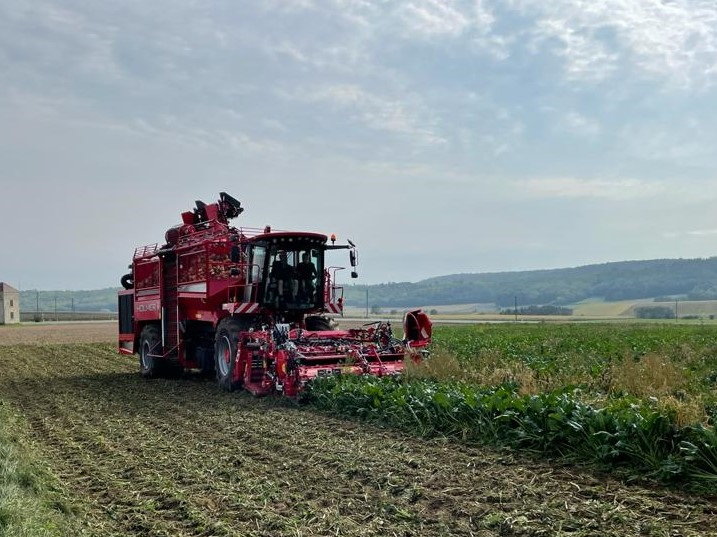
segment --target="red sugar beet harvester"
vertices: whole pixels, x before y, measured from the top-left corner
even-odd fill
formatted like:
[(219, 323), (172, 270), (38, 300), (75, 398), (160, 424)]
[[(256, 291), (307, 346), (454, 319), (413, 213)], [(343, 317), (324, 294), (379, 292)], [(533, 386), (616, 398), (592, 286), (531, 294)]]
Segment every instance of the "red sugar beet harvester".
[(209, 205), (197, 200), (195, 209), (182, 213), (182, 224), (167, 230), (164, 245), (154, 244), (135, 249), (130, 272), (121, 278), (123, 289), (119, 293), (119, 353), (138, 355), (142, 375), (149, 377), (180, 370), (198, 370), (215, 375), (220, 386), (227, 390), (243, 388), (255, 395), (279, 394), (297, 396), (308, 381), (322, 375), (345, 374), (385, 376), (401, 373), (405, 360), (420, 361), (427, 353), (426, 348), (431, 340), (431, 321), (422, 310), (408, 311), (404, 317), (404, 339), (395, 338), (389, 322), (375, 322), (357, 329), (339, 330), (330, 315), (343, 314), (343, 287), (336, 284), (336, 274), (343, 267), (325, 266), (326, 251), (345, 249), (349, 251), (352, 278), (356, 278), (357, 254), (354, 243), (336, 244), (336, 238), (317, 233), (282, 231), (229, 226), (229, 221), (244, 212), (240, 202), (222, 191), (218, 201)]

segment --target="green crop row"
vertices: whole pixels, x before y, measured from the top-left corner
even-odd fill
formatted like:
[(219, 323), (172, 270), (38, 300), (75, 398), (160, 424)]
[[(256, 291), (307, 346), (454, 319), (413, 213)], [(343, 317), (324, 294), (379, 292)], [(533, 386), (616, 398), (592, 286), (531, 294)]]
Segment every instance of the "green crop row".
[(318, 379), (311, 384), (305, 395), (307, 401), (318, 408), (335, 414), (399, 428), (422, 437), (443, 436), (469, 442), (494, 443), (551, 455), (565, 456), (610, 467), (623, 467), (663, 482), (678, 482), (717, 493), (717, 434), (713, 428), (700, 425), (679, 426), (671, 415), (652, 403), (626, 397), (612, 400), (604, 407), (598, 408), (582, 402), (576, 394), (567, 390), (522, 396), (513, 382), (490, 388), (481, 388), (467, 383), (418, 379), (335, 376)]
[(656, 353), (684, 366), (692, 377), (694, 389), (714, 389), (717, 385), (717, 328), (713, 325), (643, 324), (593, 323), (533, 324), (518, 324), (507, 323), (495, 325), (435, 327), (433, 351), (449, 351), (464, 365), (476, 364), (489, 356), (497, 355), (504, 361), (520, 361), (541, 375), (588, 375), (596, 377), (612, 364), (629, 358), (634, 359)]
[(58, 484), (53, 476), (40, 464), (16, 431), (22, 429), (19, 416), (10, 410), (9, 406), (0, 399), (0, 536), (6, 537), (43, 536), (49, 537), (67, 535), (70, 530), (70, 518), (71, 508), (60, 495)]
[(535, 394), (578, 387), (583, 393), (582, 401), (596, 402), (606, 398), (635, 397), (645, 401), (656, 397), (662, 405), (678, 411), (680, 424), (700, 423), (714, 425), (717, 421), (717, 327), (711, 325), (641, 324), (574, 324), (510, 324), (475, 326), (437, 327), (434, 333), (433, 357), (425, 367), (413, 372), (418, 376), (447, 380), (461, 380), (484, 386), (496, 385), (507, 380), (519, 382), (521, 394)]

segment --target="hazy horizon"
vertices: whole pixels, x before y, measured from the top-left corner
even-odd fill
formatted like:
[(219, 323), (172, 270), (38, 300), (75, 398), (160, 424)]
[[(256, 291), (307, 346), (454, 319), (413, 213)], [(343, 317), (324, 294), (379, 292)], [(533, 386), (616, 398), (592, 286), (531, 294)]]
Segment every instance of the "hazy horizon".
[[(598, 265), (617, 263), (671, 260), (682, 260), (709, 259), (716, 256), (705, 256), (707, 257), (685, 258), (664, 258), (636, 259), (616, 260), (600, 262), (569, 266), (551, 267), (543, 267), (474, 272), (460, 272), (440, 274), (428, 276), (419, 280), (401, 280), (370, 282), (355, 280), (344, 281), (341, 285), (373, 285), (403, 283), (417, 283), (424, 280), (446, 276), (465, 274), (488, 274), (517, 272), (518, 273), (551, 270), (563, 270), (587, 267)], [(35, 288), (17, 287), (18, 290), (25, 291), (38, 291), (42, 292), (61, 291), (81, 292), (82, 291), (94, 291), (104, 289), (110, 289), (121, 288), (118, 281), (116, 285), (107, 285), (95, 288), (55, 288), (51, 289), (43, 288)], [(12, 282), (1, 280), (0, 281), (15, 287)]]

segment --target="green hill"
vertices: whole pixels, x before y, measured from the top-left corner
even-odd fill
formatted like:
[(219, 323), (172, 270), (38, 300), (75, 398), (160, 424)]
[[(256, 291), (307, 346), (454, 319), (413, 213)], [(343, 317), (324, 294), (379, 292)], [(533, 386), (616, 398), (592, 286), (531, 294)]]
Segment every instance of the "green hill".
[(365, 305), (365, 292), (368, 287), (370, 304), (385, 307), (408, 307), (428, 304), (495, 303), (500, 307), (512, 307), (516, 296), (519, 304), (571, 304), (590, 298), (601, 298), (607, 301), (614, 301), (650, 297), (679, 295), (692, 300), (717, 299), (717, 256), (706, 259), (667, 259), (643, 261), (629, 261), (590, 265), (572, 268), (513, 272), (456, 274), (436, 277), (413, 283), (405, 282), (365, 286), (355, 285), (346, 288), (346, 304), (359, 307)]
[[(512, 307), (516, 296), (520, 305), (541, 304), (573, 304), (588, 299), (601, 299), (607, 301), (619, 301), (662, 296), (679, 296), (688, 300), (704, 300), (717, 299), (717, 257), (703, 259), (670, 259), (618, 262), (559, 269), (512, 272), (455, 274), (430, 278), (416, 282), (389, 283), (374, 285), (354, 285), (344, 288), (348, 306), (364, 307), (365, 293), (368, 287), (370, 305), (385, 307), (408, 307), (424, 305), (495, 303), (499, 307)], [(58, 311), (71, 311), (73, 298), (75, 311), (117, 311), (116, 287), (96, 290), (76, 291), (46, 291), (24, 290), (21, 295), (22, 311), (34, 311), (39, 292), (40, 310), (54, 311), (56, 297)]]
[(71, 291), (65, 290), (53, 291), (21, 290), (20, 301), (21, 311), (27, 312), (36, 311), (39, 305), (39, 311), (54, 311), (56, 300), (57, 311), (72, 311), (74, 302), (74, 311), (92, 312), (97, 311), (117, 311), (117, 294), (118, 288), (102, 288), (104, 289)]

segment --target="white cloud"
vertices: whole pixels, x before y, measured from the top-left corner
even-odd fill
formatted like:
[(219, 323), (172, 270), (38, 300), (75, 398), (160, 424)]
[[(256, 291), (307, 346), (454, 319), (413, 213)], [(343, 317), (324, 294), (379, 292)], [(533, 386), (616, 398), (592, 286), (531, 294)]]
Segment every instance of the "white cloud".
[(714, 237), (717, 233), (717, 229), (696, 229), (698, 230), (680, 231), (671, 231), (665, 232), (661, 235), (665, 238), (671, 239), (686, 238), (709, 238)]
[[(537, 53), (549, 52), (563, 59), (566, 79), (598, 82), (623, 74), (653, 77), (664, 80), (676, 87), (687, 88), (712, 86), (717, 80), (717, 3), (712, 0), (508, 0), (407, 0), (379, 3), (362, 0), (333, 0), (329, 2), (304, 2), (291, 9), (309, 9), (348, 23), (351, 30), (344, 33), (351, 48), (376, 52), (397, 36), (410, 40), (428, 40), (443, 47), (450, 40), (466, 38), (466, 49), (477, 55), (486, 53), (499, 61), (509, 57), (511, 47), (520, 43)], [(498, 18), (497, 13), (510, 15), (511, 8), (522, 17), (517, 24), (503, 24), (508, 18)], [(301, 61), (307, 61), (306, 52), (288, 48)], [(274, 1), (268, 5), (285, 10), (287, 3)], [(315, 49), (312, 54), (321, 55), (321, 49)]]
[(660, 162), (678, 163), (693, 166), (703, 166), (708, 169), (714, 169), (713, 161), (714, 151), (714, 134), (708, 121), (695, 124), (691, 117), (676, 117), (668, 123), (663, 118), (658, 121), (651, 118), (641, 118), (625, 124), (616, 134), (622, 150), (629, 154), (642, 159)]
[(317, 8), (316, 3), (312, 0), (262, 0), (265, 8), (291, 12), (294, 11), (313, 9)]
[(682, 87), (712, 85), (717, 77), (717, 4), (712, 0), (573, 0), (512, 0), (513, 5), (523, 12), (538, 17), (532, 33), (535, 45), (541, 47), (553, 39), (560, 43), (558, 53), (565, 58), (567, 75), (572, 78), (603, 79), (617, 69), (620, 62), (625, 62), (627, 70), (635, 68), (645, 74), (656, 75)]
[[(149, 140), (172, 144), (185, 148), (202, 148), (222, 151), (229, 150), (237, 154), (272, 154), (274, 159), (277, 155), (289, 153), (291, 147), (266, 137), (251, 135), (236, 129), (214, 128), (178, 115), (167, 115), (148, 117), (136, 116), (117, 118), (109, 117), (96, 110), (80, 99), (68, 97), (50, 97), (8, 90), (3, 93), (4, 100), (0, 106), (0, 113), (5, 112), (17, 117), (40, 122), (60, 122), (69, 128), (84, 128), (100, 131), (111, 131)], [(266, 120), (263, 125), (276, 132), (281, 132), (282, 125), (276, 120)], [(234, 112), (230, 110), (223, 110), (226, 116)]]
[(569, 132), (583, 136), (593, 138), (600, 134), (601, 130), (601, 126), (597, 120), (588, 117), (575, 111), (570, 111), (565, 114), (562, 120), (561, 125), (563, 129)]
[[(538, 54), (549, 52), (563, 59), (566, 80), (598, 82), (624, 74), (659, 78), (679, 88), (708, 87), (717, 82), (717, 4), (712, 0), (555, 0), (547, 2), (542, 0), (410, 0), (374, 4), (363, 0), (333, 0), (325, 3), (305, 3), (292, 9), (308, 9), (343, 21), (348, 48), (361, 52), (360, 57), (367, 60), (367, 51), (379, 54), (385, 44), (397, 36), (409, 40), (429, 40), (441, 47), (458, 38), (465, 38), (466, 50), (476, 55), (487, 54), (497, 60), (504, 60), (511, 55), (511, 49), (519, 43)], [(301, 61), (311, 61), (312, 56), (323, 56), (320, 47), (309, 52), (289, 46), (284, 52)], [(496, 15), (510, 14), (511, 9), (522, 15), (519, 24), (503, 24), (507, 20)], [(273, 1), (270, 5), (283, 11), (286, 3)]]
[(717, 235), (717, 229), (704, 229), (700, 230), (696, 230), (688, 231), (687, 230), (686, 235), (701, 237), (704, 236), (708, 236)]
[(599, 198), (616, 201), (656, 196), (665, 192), (666, 186), (662, 183), (645, 181), (634, 179), (608, 180), (592, 180), (565, 177), (560, 178), (530, 179), (516, 182), (517, 189), (525, 191), (534, 196), (544, 198)]
[(605, 45), (585, 34), (583, 30), (574, 28), (570, 25), (570, 21), (558, 19), (538, 19), (534, 29), (535, 39), (531, 45), (534, 50), (539, 49), (545, 41), (555, 39), (560, 42), (556, 52), (559, 56), (563, 57), (566, 63), (566, 72), (567, 78), (572, 80), (581, 79), (599, 81), (608, 77), (615, 69), (615, 65), (618, 55), (609, 51)]
[(328, 86), (314, 90), (302, 90), (298, 92), (284, 95), (290, 98), (312, 102), (328, 102), (347, 112), (352, 119), (360, 121), (370, 128), (409, 136), (420, 142), (428, 144), (440, 144), (446, 141), (434, 132), (432, 121), (427, 118), (428, 113), (416, 97), (399, 100), (384, 97), (367, 91), (356, 85), (348, 84)]
[(438, 35), (457, 36), (464, 32), (471, 24), (472, 20), (449, 1), (431, 0), (418, 0), (405, 3), (399, 7), (398, 12), (400, 17), (409, 30), (420, 35), (431, 36)]

